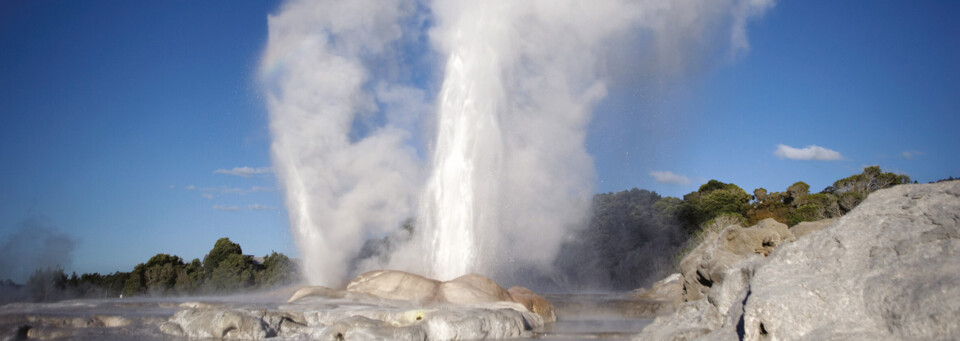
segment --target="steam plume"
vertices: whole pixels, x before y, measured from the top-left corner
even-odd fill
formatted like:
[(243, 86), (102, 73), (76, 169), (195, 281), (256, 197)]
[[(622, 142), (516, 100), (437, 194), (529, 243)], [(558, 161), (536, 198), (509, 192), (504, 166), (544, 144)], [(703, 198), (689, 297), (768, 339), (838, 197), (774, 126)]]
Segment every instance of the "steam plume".
[(30, 217), (19, 224), (17, 231), (10, 235), (4, 237), (0, 242), (0, 279), (10, 279), (24, 283), (36, 269), (44, 269), (63, 268), (71, 265), (73, 251), (77, 242), (71, 237), (58, 231), (38, 217)]
[(292, 1), (285, 4), (278, 15), (269, 17), (269, 40), (264, 54), (262, 75), (265, 79), (273, 140), (272, 152), (274, 166), (284, 188), (293, 232), (300, 249), (306, 277), (310, 282), (335, 285), (346, 277), (346, 265), (368, 235), (384, 231), (409, 216), (415, 202), (418, 174), (416, 151), (405, 143), (412, 135), (389, 121), (359, 138), (351, 138), (352, 127), (364, 116), (377, 111), (377, 105), (367, 86), (372, 79), (369, 63), (385, 53), (391, 43), (402, 37), (398, 21), (411, 6), (397, 1), (361, 0), (357, 1)]
[[(732, 52), (747, 50), (745, 27), (748, 18), (760, 14), (772, 4), (769, 0), (601, 1), (442, 1), (423, 3), (396, 1), (290, 1), (269, 21), (270, 37), (262, 62), (273, 136), (274, 167), (285, 189), (292, 228), (300, 246), (308, 280), (329, 286), (343, 280), (350, 257), (358, 253), (364, 238), (384, 234), (408, 216), (417, 216), (416, 238), (382, 265), (447, 279), (472, 271), (503, 278), (530, 267), (547, 271), (564, 238), (584, 224), (593, 190), (593, 163), (584, 146), (593, 106), (605, 97), (610, 80), (650, 62), (622, 59), (613, 65), (606, 62), (625, 46), (641, 44), (663, 68), (683, 69), (691, 61), (712, 56), (713, 47), (729, 45)], [(442, 85), (434, 104), (428, 103), (430, 90), (423, 82), (399, 82), (389, 71), (409, 67), (410, 37), (423, 37), (424, 23), (432, 23), (428, 37), (434, 52), (444, 64)], [(414, 123), (432, 120), (436, 123), (429, 165), (420, 161), (414, 147)], [(710, 32), (726, 32), (721, 43), (700, 40), (716, 36)], [(415, 98), (415, 104), (386, 102), (399, 98)], [(409, 19), (428, 15), (432, 20)]]

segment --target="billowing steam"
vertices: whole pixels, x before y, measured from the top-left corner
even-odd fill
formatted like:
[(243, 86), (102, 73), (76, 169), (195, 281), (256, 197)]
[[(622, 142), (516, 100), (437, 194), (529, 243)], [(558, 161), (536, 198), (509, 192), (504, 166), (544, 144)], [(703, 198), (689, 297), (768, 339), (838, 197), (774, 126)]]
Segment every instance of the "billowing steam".
[(404, 118), (387, 115), (388, 121), (358, 137), (350, 135), (360, 119), (378, 111), (376, 100), (369, 86), (374, 80), (367, 64), (378, 60), (403, 33), (398, 22), (410, 5), (397, 1), (366, 0), (362, 1), (295, 1), (286, 4), (279, 14), (269, 19), (269, 40), (263, 60), (273, 141), (272, 151), (275, 168), (283, 184), (293, 233), (299, 245), (307, 279), (311, 282), (331, 285), (345, 278), (346, 265), (369, 234), (393, 228), (412, 212), (419, 185), (416, 151), (405, 143), (411, 138), (410, 132), (399, 128), (394, 122)]
[(33, 216), (19, 223), (17, 231), (0, 239), (0, 280), (10, 279), (23, 284), (37, 269), (46, 269), (65, 268), (71, 265), (73, 251), (76, 245), (75, 239), (59, 231), (39, 217)]
[[(585, 224), (593, 189), (593, 165), (584, 145), (593, 106), (605, 97), (609, 80), (651, 63), (677, 69), (685, 61), (708, 57), (690, 54), (715, 45), (732, 46), (731, 52), (746, 49), (745, 23), (771, 5), (769, 0), (605, 1), (442, 1), (438, 2), (379, 1), (289, 1), (269, 22), (269, 41), (261, 65), (271, 119), (274, 166), (284, 186), (293, 233), (299, 244), (306, 276), (312, 283), (335, 285), (346, 279), (348, 265), (366, 239), (385, 235), (407, 217), (416, 217), (415, 237), (406, 246), (398, 248), (385, 264), (365, 264), (413, 271), (446, 280), (473, 271), (502, 278), (524, 269), (547, 271), (565, 237)], [(423, 64), (413, 59), (433, 61), (440, 79), (429, 79), (410, 70)], [(623, 58), (626, 45), (654, 51), (643, 53), (652, 61)], [(699, 40), (703, 37), (714, 38), (717, 31), (728, 32), (722, 45)], [(425, 139), (419, 138), (422, 127), (433, 127)], [(442, 84), (438, 91), (429, 84)]]

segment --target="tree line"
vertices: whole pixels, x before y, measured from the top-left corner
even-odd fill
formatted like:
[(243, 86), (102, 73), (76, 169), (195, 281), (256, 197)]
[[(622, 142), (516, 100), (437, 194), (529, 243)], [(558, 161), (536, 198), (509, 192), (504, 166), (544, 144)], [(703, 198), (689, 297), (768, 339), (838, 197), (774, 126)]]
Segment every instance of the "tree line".
[(227, 238), (220, 238), (203, 260), (196, 258), (188, 263), (178, 256), (162, 253), (153, 256), (147, 262), (138, 264), (131, 272), (115, 272), (110, 274), (86, 273), (78, 276), (75, 272), (69, 277), (61, 268), (38, 269), (20, 289), (20, 298), (39, 302), (45, 302), (73, 298), (95, 298), (148, 295), (152, 296), (214, 294), (226, 294), (290, 284), (300, 281), (298, 263), (281, 253), (273, 252), (263, 257), (261, 262), (252, 256), (243, 254), (241, 246)]
[(771, 192), (763, 188), (754, 189), (751, 194), (734, 184), (711, 180), (681, 198), (659, 196), (656, 192), (636, 189), (613, 193), (597, 194), (593, 200), (593, 214), (588, 226), (564, 244), (555, 263), (558, 273), (556, 281), (572, 290), (595, 289), (628, 290), (647, 285), (676, 270), (677, 264), (685, 253), (697, 245), (706, 230), (718, 230), (734, 223), (749, 227), (764, 219), (772, 218), (791, 227), (801, 222), (838, 217), (850, 211), (865, 199), (869, 193), (880, 189), (912, 182), (909, 176), (882, 171), (878, 165), (864, 168), (862, 173), (837, 180), (830, 186), (817, 193), (811, 193), (809, 184), (797, 182), (780, 192)]

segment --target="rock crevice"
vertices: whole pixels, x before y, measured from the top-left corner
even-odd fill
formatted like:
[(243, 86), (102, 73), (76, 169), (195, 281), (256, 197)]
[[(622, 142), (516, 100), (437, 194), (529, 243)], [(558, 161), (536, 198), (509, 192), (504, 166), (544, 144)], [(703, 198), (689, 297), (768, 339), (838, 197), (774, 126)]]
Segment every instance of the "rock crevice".
[[(706, 340), (737, 339), (749, 340), (896, 339), (960, 339), (960, 261), (960, 181), (924, 185), (902, 185), (874, 192), (859, 207), (837, 220), (795, 226), (791, 229), (769, 223), (748, 228), (732, 226), (706, 239), (681, 264), (685, 301), (675, 314), (659, 318), (639, 335), (638, 339)], [(772, 242), (773, 250), (767, 250), (766, 242)]]

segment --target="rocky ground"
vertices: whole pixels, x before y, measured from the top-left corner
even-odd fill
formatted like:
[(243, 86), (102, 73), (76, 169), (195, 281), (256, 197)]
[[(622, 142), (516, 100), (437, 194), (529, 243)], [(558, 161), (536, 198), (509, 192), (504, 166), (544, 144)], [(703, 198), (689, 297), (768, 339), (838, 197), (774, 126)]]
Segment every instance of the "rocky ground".
[(467, 275), (444, 283), (407, 273), (391, 271), (376, 271), (360, 275), (343, 290), (320, 287), (303, 287), (279, 302), (276, 293), (247, 296), (214, 298), (81, 300), (42, 304), (10, 304), (0, 308), (0, 327), (5, 339), (263, 339), (267, 338), (290, 339), (348, 340), (384, 339), (423, 340), (514, 338), (535, 336), (534, 330), (556, 319), (553, 304), (526, 288), (516, 287), (506, 290), (488, 278), (477, 275)]
[(628, 294), (540, 296), (523, 287), (505, 289), (483, 276), (469, 275), (443, 282), (396, 271), (374, 271), (359, 276), (343, 290), (320, 287), (307, 287), (248, 296), (193, 298), (77, 300), (43, 304), (19, 303), (0, 306), (0, 338), (7, 340), (34, 339), (124, 340), (129, 339), (319, 339), (324, 340), (411, 339), (422, 340), (502, 338), (684, 340), (787, 340), (960, 339), (960, 225), (960, 181), (926, 185), (902, 185), (876, 192), (853, 211), (839, 219), (799, 224), (791, 228), (769, 219), (747, 228), (734, 225), (709, 236), (681, 262), (681, 272), (656, 283), (652, 288)]
[(658, 318), (638, 336), (637, 340), (873, 340), (880, 339), (937, 340), (960, 339), (960, 180), (935, 184), (901, 185), (873, 193), (853, 211), (837, 220), (797, 225), (790, 229), (770, 219), (748, 228), (731, 226), (709, 237), (682, 261), (680, 280), (682, 300), (675, 313)]

